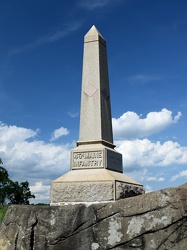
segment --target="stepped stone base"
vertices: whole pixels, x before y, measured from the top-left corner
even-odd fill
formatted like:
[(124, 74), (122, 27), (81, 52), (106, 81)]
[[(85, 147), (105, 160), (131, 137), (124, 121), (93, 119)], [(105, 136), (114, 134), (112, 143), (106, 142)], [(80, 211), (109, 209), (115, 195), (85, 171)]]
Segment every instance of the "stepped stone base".
[(117, 200), (128, 197), (139, 195), (144, 193), (143, 186), (137, 182), (123, 174), (105, 169), (87, 169), (85, 170), (73, 170), (64, 175), (57, 179), (52, 182), (51, 191), (51, 205), (60, 205), (66, 203), (87, 203), (108, 202)]

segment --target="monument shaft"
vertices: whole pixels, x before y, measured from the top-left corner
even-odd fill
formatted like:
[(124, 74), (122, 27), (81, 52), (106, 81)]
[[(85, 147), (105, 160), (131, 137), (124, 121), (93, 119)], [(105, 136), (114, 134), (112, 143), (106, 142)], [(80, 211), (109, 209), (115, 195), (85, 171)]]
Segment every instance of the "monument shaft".
[(81, 102), (80, 125), (80, 131), (78, 145), (82, 142), (86, 143), (92, 141), (106, 141), (113, 144), (113, 140), (111, 118), (110, 93), (109, 89), (108, 70), (106, 44), (105, 40), (94, 26), (88, 32), (84, 38), (84, 47), (83, 66), (82, 83)]

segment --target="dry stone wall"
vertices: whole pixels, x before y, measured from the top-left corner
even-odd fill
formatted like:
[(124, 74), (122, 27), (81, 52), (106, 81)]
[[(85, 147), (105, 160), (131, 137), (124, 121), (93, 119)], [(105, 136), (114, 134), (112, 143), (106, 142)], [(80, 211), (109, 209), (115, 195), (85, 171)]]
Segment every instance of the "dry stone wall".
[(10, 206), (6, 215), (0, 228), (0, 249), (3, 250), (108, 250), (106, 249), (120, 250), (124, 249), (129, 250), (187, 250), (187, 184), (184, 185), (177, 188), (170, 188), (146, 194), (109, 203), (94, 204), (87, 206), (82, 204), (78, 205), (50, 206)]

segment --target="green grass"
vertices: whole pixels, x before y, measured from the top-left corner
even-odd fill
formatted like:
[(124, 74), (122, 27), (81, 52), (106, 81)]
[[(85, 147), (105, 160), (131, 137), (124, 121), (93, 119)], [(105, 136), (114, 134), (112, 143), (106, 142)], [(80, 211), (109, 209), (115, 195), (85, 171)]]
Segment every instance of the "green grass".
[(0, 225), (5, 215), (8, 208), (8, 206), (0, 206)]

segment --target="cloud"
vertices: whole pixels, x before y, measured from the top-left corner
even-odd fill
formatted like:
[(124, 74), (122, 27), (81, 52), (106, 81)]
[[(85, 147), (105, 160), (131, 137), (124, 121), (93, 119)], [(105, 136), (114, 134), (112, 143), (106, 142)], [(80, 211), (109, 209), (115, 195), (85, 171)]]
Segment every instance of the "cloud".
[(37, 203), (45, 203), (49, 201), (50, 197), (50, 185), (44, 185), (42, 181), (38, 182), (36, 182), (35, 185), (31, 186), (30, 187), (31, 192), (35, 195), (35, 199), (32, 199), (31, 204), (32, 202)]
[[(52, 142), (48, 143), (38, 139), (39, 131), (41, 136), (39, 129), (35, 130), (16, 126), (9, 126), (3, 123), (0, 123), (0, 155), (9, 173), (11, 179), (21, 182), (28, 180), (32, 191), (37, 196), (36, 200), (31, 202), (49, 202), (49, 191), (51, 182), (62, 175), (70, 169), (70, 150), (75, 147), (75, 143), (63, 144), (63, 143), (56, 145)], [(116, 146), (116, 150), (123, 154), (124, 172), (128, 172), (128, 175), (141, 183), (146, 181), (154, 183), (155, 182), (163, 182), (166, 178), (160, 172), (154, 175), (150, 172), (150, 168), (160, 167), (168, 167), (187, 164), (187, 147), (183, 147), (178, 142), (168, 141), (162, 143), (158, 141), (154, 143), (147, 139), (137, 139), (133, 140), (121, 140), (115, 141)], [(59, 136), (67, 134), (68, 130), (62, 127), (53, 132), (52, 138), (57, 139)], [(187, 171), (182, 171), (177, 175), (172, 177), (171, 180), (174, 181), (179, 178), (187, 176)], [(170, 113), (171, 123), (177, 122), (178, 118), (176, 117), (172, 118)], [(147, 186), (146, 191), (152, 191), (151, 187)]]
[(22, 181), (29, 180), (30, 185), (32, 185), (36, 182), (46, 181), (47, 178), (49, 183), (56, 178), (60, 176), (69, 170), (69, 164), (70, 150), (75, 146), (74, 143), (56, 145), (52, 143), (46, 143), (40, 140), (37, 140), (38, 130), (35, 131), (31, 129), (23, 128), (15, 126), (9, 126), (5, 124), (1, 123), (0, 130), (0, 156), (4, 163), (4, 165), (7, 169), (10, 175), (10, 178), (17, 181)]
[(5, 124), (1, 122), (0, 123), (0, 143), (2, 144), (7, 142), (10, 144), (8, 145), (13, 145), (16, 143), (26, 140), (30, 138), (32, 138), (36, 137), (39, 131), (39, 129), (36, 130), (36, 131), (29, 129), (28, 129), (21, 127), (12, 126), (8, 126)]
[(81, 0), (78, 5), (83, 8), (90, 10), (97, 9), (95, 8), (100, 8), (109, 4), (110, 2), (111, 4), (111, 0)]
[(81, 24), (81, 22), (76, 22), (69, 25), (65, 25), (63, 29), (58, 30), (52, 34), (47, 36), (42, 37), (31, 43), (25, 44), (24, 46), (12, 49), (8, 54), (10, 56), (16, 54), (17, 54), (33, 49), (41, 46), (46, 44), (53, 43), (65, 37), (71, 33), (75, 31), (80, 28)]
[(170, 181), (174, 181), (180, 178), (187, 178), (187, 170), (183, 170), (185, 171), (182, 171), (178, 174), (174, 176), (173, 175)]
[(56, 140), (61, 137), (69, 134), (69, 132), (67, 128), (61, 127), (61, 128), (54, 130), (54, 133), (53, 131), (52, 136), (50, 140), (52, 142)]
[(153, 188), (148, 185), (145, 185), (144, 188), (146, 193), (152, 192), (153, 190), (151, 189)]
[(151, 181), (152, 183), (152, 181), (161, 182), (165, 180), (166, 179), (162, 177), (156, 178), (158, 177), (149, 177), (148, 176), (147, 181)]
[(175, 123), (177, 123), (181, 116), (181, 112), (177, 112), (179, 113), (175, 116), (172, 116), (172, 112), (164, 108), (161, 111), (157, 112), (151, 112), (147, 114), (146, 118), (142, 118), (141, 115), (138, 115), (134, 112), (129, 111), (123, 114), (121, 117), (117, 118), (113, 118), (112, 121), (114, 134), (114, 138), (119, 139), (136, 139), (134, 138), (149, 136), (155, 133), (157, 133), (165, 129), (169, 126)]
[[(112, 0), (80, 0), (82, 1), (78, 2), (78, 6), (79, 6), (85, 9), (90, 10), (94, 10), (99, 8), (106, 7), (106, 6), (111, 4), (114, 3), (114, 1)], [(121, 2), (121, 0), (115, 0), (115, 4), (116, 3)]]
[(167, 141), (162, 144), (158, 141), (154, 143), (147, 139), (141, 140), (137, 139), (132, 141), (127, 140), (123, 141), (116, 141), (115, 144), (117, 145), (116, 150), (123, 154), (123, 159), (124, 167), (126, 171), (140, 170), (142, 168), (148, 168), (157, 166), (162, 167), (173, 165), (183, 165), (187, 164), (187, 147), (183, 147), (176, 142), (171, 141)]
[(49, 190), (50, 186), (48, 185), (43, 185), (43, 183), (41, 182), (36, 182), (34, 186), (30, 186), (31, 191), (35, 193), (39, 193), (46, 192), (46, 190)]
[(135, 84), (148, 84), (146, 83), (152, 82), (159, 81), (163, 79), (163, 77), (154, 75), (144, 75), (140, 74), (138, 75), (132, 76), (127, 78), (127, 79), (129, 83), (134, 85)]
[(71, 118), (74, 118), (79, 116), (79, 112), (72, 110), (73, 111), (69, 111), (68, 114)]

